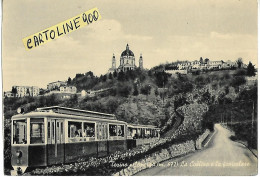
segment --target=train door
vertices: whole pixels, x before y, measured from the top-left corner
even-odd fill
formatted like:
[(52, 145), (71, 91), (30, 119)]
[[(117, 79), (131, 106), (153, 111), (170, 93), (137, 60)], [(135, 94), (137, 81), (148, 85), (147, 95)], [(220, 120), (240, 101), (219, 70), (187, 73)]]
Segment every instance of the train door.
[(53, 119), (48, 122), (48, 164), (59, 164), (64, 162), (64, 121), (62, 120)]
[(107, 131), (107, 127), (108, 125), (104, 123), (98, 123), (97, 126), (97, 136), (98, 140), (101, 140), (97, 142), (97, 154), (98, 152), (97, 156), (99, 157), (102, 157), (108, 155), (108, 144), (109, 146), (107, 139), (108, 138)]

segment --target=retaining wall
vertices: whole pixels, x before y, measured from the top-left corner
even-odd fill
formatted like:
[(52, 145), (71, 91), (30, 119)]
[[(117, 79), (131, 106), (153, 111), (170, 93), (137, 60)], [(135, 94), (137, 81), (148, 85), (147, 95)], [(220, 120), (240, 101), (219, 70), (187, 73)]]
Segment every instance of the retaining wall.
[(210, 133), (210, 130), (206, 129), (206, 131), (201, 135), (197, 138), (196, 143), (196, 149), (199, 149), (197, 150), (202, 149), (202, 145), (203, 141), (207, 138)]
[(207, 129), (203, 134), (199, 136), (197, 140), (195, 142), (192, 140), (184, 142), (186, 143), (174, 144), (167, 149), (163, 149), (158, 152), (154, 153), (150, 155), (144, 159), (137, 161), (131, 164), (126, 168), (112, 175), (115, 176), (130, 176), (135, 174), (145, 169), (150, 168), (159, 164), (159, 163), (164, 161), (178, 156), (187, 154), (191, 152), (193, 152), (197, 149), (201, 149), (202, 147), (202, 143), (207, 137), (210, 133), (211, 132)]
[(179, 144), (175, 144), (166, 149), (163, 149), (159, 152), (154, 153), (147, 157), (147, 158), (137, 161), (132, 164), (131, 164), (126, 168), (114, 174), (114, 176), (130, 176), (135, 174), (143, 170), (154, 166), (158, 164), (159, 163), (177, 156), (187, 154), (187, 153), (195, 151), (195, 142), (192, 140), (191, 140), (184, 143)]

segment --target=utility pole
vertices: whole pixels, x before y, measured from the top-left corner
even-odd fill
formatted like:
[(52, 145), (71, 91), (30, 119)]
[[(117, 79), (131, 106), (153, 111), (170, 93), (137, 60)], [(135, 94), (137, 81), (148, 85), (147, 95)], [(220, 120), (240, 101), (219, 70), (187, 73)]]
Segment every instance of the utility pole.
[(254, 123), (254, 101), (252, 101), (253, 103), (253, 107), (252, 118), (251, 125), (252, 123), (251, 134), (251, 147), (253, 144), (253, 135), (254, 131), (253, 133)]
[(164, 91), (165, 93), (164, 84), (164, 80), (163, 83), (163, 105), (164, 103)]

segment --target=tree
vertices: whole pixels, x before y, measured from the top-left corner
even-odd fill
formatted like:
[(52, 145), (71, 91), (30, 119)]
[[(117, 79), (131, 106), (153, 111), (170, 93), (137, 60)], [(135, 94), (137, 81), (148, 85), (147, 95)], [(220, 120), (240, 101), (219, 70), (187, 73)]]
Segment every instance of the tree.
[(125, 73), (121, 70), (118, 74), (117, 80), (118, 79), (120, 81), (124, 81), (125, 79)]
[(150, 76), (152, 76), (152, 71), (150, 69), (148, 72), (148, 76), (152, 77)]
[(117, 85), (117, 89), (118, 95), (125, 97), (129, 97), (127, 96), (131, 93), (132, 89), (132, 88), (129, 84), (125, 83), (120, 83)]
[(154, 91), (155, 95), (158, 96), (159, 94), (158, 88), (157, 87)]
[(255, 70), (254, 66), (250, 61), (247, 68), (247, 75), (250, 76), (255, 76)]
[(11, 91), (14, 96), (15, 98), (17, 94), (17, 88), (16, 87), (12, 87), (12, 91)]
[(203, 64), (203, 59), (204, 58), (200, 57), (200, 63)]
[(163, 71), (164, 72), (156, 72), (155, 74), (156, 82), (157, 86), (162, 87), (164, 87), (168, 82), (168, 80), (169, 74), (168, 74)]
[(81, 76), (85, 76), (83, 75), (85, 74), (77, 73), (75, 77), (78, 78), (83, 77)]
[(136, 96), (139, 94), (138, 90), (136, 85), (135, 84), (134, 89), (133, 95)]
[(240, 69), (236, 70), (237, 71), (233, 74), (236, 76), (244, 76), (248, 73), (243, 69)]
[(142, 87), (141, 90), (141, 94), (148, 95), (149, 95), (151, 90), (151, 86), (150, 85), (146, 85)]
[(106, 82), (107, 78), (107, 75), (104, 75), (102, 79), (103, 82)]
[(239, 58), (238, 58), (236, 62), (237, 62), (238, 68), (241, 68), (243, 64), (243, 61), (241, 57)]
[(69, 76), (67, 83), (69, 86), (71, 83), (71, 78)]
[(101, 76), (99, 78), (99, 82), (103, 81), (103, 75), (101, 73)]
[(94, 78), (94, 75), (92, 71), (87, 71), (89, 72), (85, 73), (85, 76), (88, 76), (92, 78), (93, 76)]
[(26, 94), (28, 96), (30, 96), (30, 92), (28, 87), (27, 89)]
[(117, 76), (117, 72), (115, 70), (113, 73), (113, 77), (116, 78)]
[(208, 63), (209, 61), (209, 59), (207, 57), (205, 60), (205, 63)]
[(113, 77), (110, 71), (109, 75), (109, 79), (112, 79)]
[(239, 86), (245, 84), (246, 82), (246, 80), (244, 76), (236, 76), (232, 79), (231, 84), (231, 86), (235, 88), (235, 92), (238, 93), (239, 91)]
[(211, 95), (207, 89), (207, 92), (203, 93), (201, 99), (201, 101), (207, 104), (210, 104), (211, 99)]
[(229, 86), (226, 86), (225, 89), (225, 93), (226, 95), (229, 94)]

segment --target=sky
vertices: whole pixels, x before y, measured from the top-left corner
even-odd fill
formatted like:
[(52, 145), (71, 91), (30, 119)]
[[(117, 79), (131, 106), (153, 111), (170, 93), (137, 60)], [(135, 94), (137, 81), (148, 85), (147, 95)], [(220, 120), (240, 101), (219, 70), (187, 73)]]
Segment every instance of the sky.
[[(112, 57), (114, 52), (116, 58), (117, 66), (122, 52), (128, 42), (130, 49), (134, 52), (137, 66), (140, 55), (142, 52), (144, 67), (148, 69), (162, 63), (186, 60), (192, 61), (197, 60), (201, 57), (215, 60), (234, 61), (241, 57), (246, 64), (251, 60), (257, 67), (257, 0), (251, 0), (163, 0), (159, 1), (145, 0), (127, 0), (123, 1), (115, 0), (40, 0), (3, 0), (2, 44), (3, 90), (8, 92), (13, 85), (36, 86), (46, 89), (48, 83), (59, 80), (66, 80), (70, 77), (74, 78), (77, 73), (85, 73), (91, 70), (96, 75), (105, 74), (111, 66)], [(23, 38), (48, 28), (93, 8), (97, 7), (103, 19), (63, 36), (29, 51), (25, 50), (22, 42)]]

